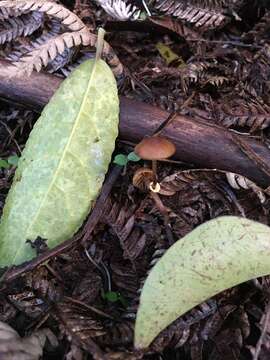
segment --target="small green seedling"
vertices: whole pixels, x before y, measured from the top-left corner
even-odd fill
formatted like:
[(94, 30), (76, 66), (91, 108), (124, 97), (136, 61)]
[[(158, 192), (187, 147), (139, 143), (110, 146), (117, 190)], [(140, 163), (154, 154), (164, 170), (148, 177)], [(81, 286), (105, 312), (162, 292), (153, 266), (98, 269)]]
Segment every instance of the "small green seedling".
[(7, 161), (9, 165), (17, 167), (19, 161), (19, 157), (16, 155), (12, 155), (14, 156), (9, 156), (7, 160)]
[(127, 155), (121, 154), (117, 154), (112, 162), (120, 166), (125, 166), (129, 163), (127, 162), (137, 162), (141, 160), (141, 158), (137, 156), (134, 152), (132, 152)]
[(0, 158), (0, 169), (7, 169), (10, 167), (10, 163), (9, 165), (8, 161), (5, 160)]
[(12, 155), (7, 158), (7, 160), (3, 159), (0, 158), (0, 169), (8, 169), (13, 166), (16, 167), (17, 167), (19, 159), (20, 158), (16, 155)]
[(109, 291), (103, 294), (103, 298), (110, 302), (114, 303), (118, 301), (121, 302), (122, 306), (126, 307), (127, 306), (127, 302), (125, 298), (118, 292), (113, 291)]

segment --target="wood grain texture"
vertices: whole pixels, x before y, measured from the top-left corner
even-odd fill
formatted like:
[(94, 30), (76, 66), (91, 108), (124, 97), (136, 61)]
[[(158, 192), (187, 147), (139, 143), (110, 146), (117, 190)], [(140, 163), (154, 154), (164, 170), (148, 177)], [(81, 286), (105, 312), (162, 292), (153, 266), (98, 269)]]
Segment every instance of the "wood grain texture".
[[(270, 184), (270, 151), (263, 143), (244, 135), (236, 134), (224, 128), (208, 124), (197, 119), (178, 115), (160, 133), (172, 140), (175, 144), (177, 149), (175, 158), (195, 165), (202, 168), (215, 168), (232, 172), (238, 173), (249, 178), (266, 189)], [(42, 73), (34, 73), (28, 78), (11, 77), (15, 70), (10, 64), (4, 61), (0, 61), (0, 98), (23, 105), (36, 111), (40, 111), (60, 85), (62, 79), (53, 75)], [(151, 134), (169, 117), (169, 113), (156, 107), (137, 101), (121, 97), (120, 104), (120, 138), (131, 142), (136, 143), (146, 136)]]

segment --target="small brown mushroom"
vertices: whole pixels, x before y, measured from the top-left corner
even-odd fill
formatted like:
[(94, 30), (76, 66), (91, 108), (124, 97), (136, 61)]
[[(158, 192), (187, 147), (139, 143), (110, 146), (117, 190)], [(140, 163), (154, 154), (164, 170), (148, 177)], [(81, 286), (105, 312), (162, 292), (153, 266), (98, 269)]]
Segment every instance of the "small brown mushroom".
[(141, 159), (146, 160), (152, 160), (152, 168), (154, 175), (154, 180), (150, 187), (151, 191), (155, 191), (156, 186), (157, 182), (157, 161), (166, 159), (170, 157), (174, 154), (176, 150), (175, 145), (164, 137), (160, 136), (151, 136), (153, 137), (144, 138), (140, 143), (136, 145), (134, 151)]
[(141, 159), (148, 160), (159, 160), (166, 159), (170, 157), (174, 154), (176, 150), (175, 145), (164, 137), (160, 136), (151, 136), (153, 137), (144, 138), (140, 143), (136, 145), (134, 151)]

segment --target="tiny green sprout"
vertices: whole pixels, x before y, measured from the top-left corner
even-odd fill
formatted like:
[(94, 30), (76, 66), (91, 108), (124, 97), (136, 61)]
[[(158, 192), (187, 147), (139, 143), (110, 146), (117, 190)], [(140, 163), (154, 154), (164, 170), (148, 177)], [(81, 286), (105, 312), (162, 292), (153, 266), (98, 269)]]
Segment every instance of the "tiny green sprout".
[(0, 158), (0, 169), (7, 169), (11, 166), (10, 165), (6, 160)]
[(122, 154), (117, 154), (119, 155), (116, 155), (113, 161), (113, 163), (114, 163), (120, 166), (126, 166), (128, 162), (128, 159), (126, 155)]
[(7, 160), (7, 161), (9, 165), (17, 167), (19, 159), (20, 158), (16, 155), (12, 155), (14, 156), (9, 156)]
[(127, 156), (123, 154), (119, 154), (114, 157), (113, 163), (114, 163), (120, 166), (126, 166), (128, 162), (137, 162), (141, 160), (142, 159), (133, 152), (130, 152)]
[(140, 161), (142, 159), (134, 152), (130, 152), (127, 157), (129, 161), (136, 162)]
[(113, 291), (109, 291), (103, 294), (103, 298), (110, 302), (114, 303), (118, 301), (123, 305), (121, 306), (127, 307), (127, 302), (125, 298), (118, 292)]
[(119, 299), (119, 293), (118, 293), (114, 291), (109, 291), (104, 294), (104, 298), (110, 302), (117, 302)]

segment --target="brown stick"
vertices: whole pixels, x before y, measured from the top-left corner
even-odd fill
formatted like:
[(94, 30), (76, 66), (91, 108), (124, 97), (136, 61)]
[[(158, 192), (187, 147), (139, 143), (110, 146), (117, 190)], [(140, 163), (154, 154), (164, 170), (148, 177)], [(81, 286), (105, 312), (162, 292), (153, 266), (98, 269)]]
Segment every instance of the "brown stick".
[[(264, 188), (268, 187), (270, 183), (270, 151), (263, 143), (247, 136), (235, 134), (221, 127), (210, 125), (197, 119), (176, 115), (160, 133), (172, 140), (177, 147), (176, 158), (203, 168), (215, 168), (241, 174), (251, 179)], [(28, 78), (11, 78), (15, 70), (10, 64), (4, 61), (0, 61), (0, 98), (19, 103), (38, 112), (45, 105), (63, 80), (55, 76), (42, 73), (34, 73)], [(167, 112), (147, 104), (121, 97), (120, 130), (120, 138), (135, 143), (139, 141), (145, 136), (153, 133), (170, 116)]]

